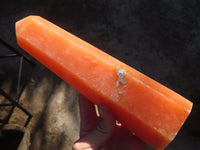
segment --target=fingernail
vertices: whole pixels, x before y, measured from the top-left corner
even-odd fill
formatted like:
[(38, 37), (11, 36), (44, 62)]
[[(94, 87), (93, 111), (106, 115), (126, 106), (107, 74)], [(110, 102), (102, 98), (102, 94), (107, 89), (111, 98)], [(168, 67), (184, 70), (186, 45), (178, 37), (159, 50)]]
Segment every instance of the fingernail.
[(104, 113), (103, 108), (103, 106), (101, 105), (99, 105), (98, 108), (99, 113), (101, 118), (105, 115), (102, 114)]

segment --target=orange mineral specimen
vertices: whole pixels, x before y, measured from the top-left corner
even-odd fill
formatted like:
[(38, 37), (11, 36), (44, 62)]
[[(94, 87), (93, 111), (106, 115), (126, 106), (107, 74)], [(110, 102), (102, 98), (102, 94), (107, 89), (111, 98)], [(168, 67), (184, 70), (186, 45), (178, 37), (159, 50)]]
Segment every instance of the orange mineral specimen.
[(17, 41), (20, 47), (21, 47), (65, 81), (71, 85), (90, 100), (96, 104), (103, 103), (110, 107), (115, 114), (118, 120), (127, 128), (152, 147), (156, 149), (164, 149), (174, 138), (180, 129), (190, 113), (192, 108), (193, 103), (178, 94), (141, 73), (100, 50), (48, 21), (38, 16), (29, 16), (16, 23), (16, 31)]

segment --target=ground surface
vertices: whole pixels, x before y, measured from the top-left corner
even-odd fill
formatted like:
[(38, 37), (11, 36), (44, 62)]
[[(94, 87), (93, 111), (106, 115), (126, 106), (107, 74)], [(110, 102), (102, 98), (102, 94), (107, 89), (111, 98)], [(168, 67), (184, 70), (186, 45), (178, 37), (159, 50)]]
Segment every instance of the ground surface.
[[(194, 102), (194, 107), (190, 117), (176, 138), (167, 149), (185, 150), (194, 149), (200, 149), (200, 113), (199, 109), (200, 105), (200, 41), (200, 26), (199, 22), (200, 18), (200, 5), (198, 0), (176, 0), (172, 1), (166, 0), (156, 1), (134, 0), (113, 0), (109, 1), (103, 0), (99, 1), (83, 0), (45, 0), (41, 1), (33, 0), (2, 0), (0, 3), (0, 38), (19, 50), (23, 52), (16, 43), (14, 27), (14, 23), (18, 20), (29, 15), (39, 15), (49, 20), (83, 39), (115, 57), (147, 75), (163, 84)], [(32, 144), (31, 149), (35, 150), (40, 149), (70, 149), (74, 140), (78, 138), (79, 122), (77, 99), (77, 93), (74, 89), (57, 77), (42, 65), (38, 64), (33, 70), (28, 64), (25, 64), (23, 80), (30, 74), (30, 80), (23, 93), (20, 99), (20, 103), (32, 113), (33, 117), (28, 127), (32, 134), (31, 140)], [(0, 68), (0, 86), (7, 90), (11, 95), (14, 91), (17, 69), (14, 65), (18, 64), (18, 59), (6, 60), (1, 59)], [(17, 108), (9, 121), (13, 123), (24, 124), (26, 117)], [(7, 50), (0, 45), (0, 55), (5, 54)], [(1, 109), (0, 118), (5, 110)], [(3, 102), (4, 98), (0, 97)]]
[[(31, 131), (31, 149), (35, 150), (44, 149), (52, 150), (71, 149), (73, 142), (78, 139), (79, 127), (79, 117), (77, 101), (77, 92), (70, 86), (48, 70), (42, 65), (37, 65), (32, 71), (30, 81), (27, 85), (20, 99), (20, 104), (32, 113), (33, 117), (29, 123), (27, 128)], [(23, 126), (26, 121), (27, 117), (20, 109), (16, 108), (15, 109), (10, 118), (9, 123), (22, 125)], [(12, 92), (9, 87), (8, 82), (1, 86), (6, 92), (10, 93), (14, 93), (14, 89)], [(9, 106), (6, 111), (1, 109), (1, 117), (5, 116), (9, 109)], [(1, 98), (3, 102), (6, 99)], [(24, 72), (27, 73), (27, 71)]]

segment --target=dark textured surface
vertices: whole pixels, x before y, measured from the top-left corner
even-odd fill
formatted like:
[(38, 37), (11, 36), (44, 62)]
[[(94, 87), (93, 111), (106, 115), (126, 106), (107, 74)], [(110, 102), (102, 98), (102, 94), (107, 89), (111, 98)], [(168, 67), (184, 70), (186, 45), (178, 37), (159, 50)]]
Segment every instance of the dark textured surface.
[(155, 0), (148, 1), (142, 0), (97, 0), (43, 0), (39, 1), (29, 0), (16, 0), (10, 1), (0, 1), (0, 37), (6, 41), (11, 45), (17, 48), (14, 27), (14, 23), (18, 20), (29, 15), (38, 15), (43, 17), (85, 40), (129, 65), (168, 87), (194, 102), (194, 108), (192, 114), (179, 134), (174, 142), (170, 145), (168, 149), (200, 149), (200, 113), (199, 109), (200, 101), (200, 26), (200, 2), (197, 0), (176, 0), (172, 1), (168, 0), (163, 0), (159, 1)]

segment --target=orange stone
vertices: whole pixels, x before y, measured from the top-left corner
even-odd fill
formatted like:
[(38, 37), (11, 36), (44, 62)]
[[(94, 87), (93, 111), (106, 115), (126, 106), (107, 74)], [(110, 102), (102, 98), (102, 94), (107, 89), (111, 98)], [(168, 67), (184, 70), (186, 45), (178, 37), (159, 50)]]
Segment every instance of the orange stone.
[(38, 16), (30, 16), (21, 20), (16, 23), (16, 33), (18, 45), (23, 48), (23, 49), (68, 83), (94, 103), (98, 104), (103, 103), (110, 107), (115, 114), (118, 120), (127, 128), (134, 133), (145, 142), (156, 149), (163, 149), (173, 140), (187, 118), (191, 111), (193, 104), (185, 98), (134, 69), (75, 36), (46, 20)]

